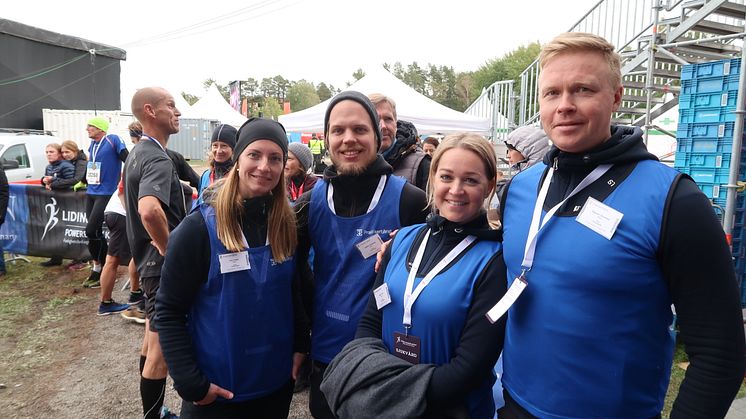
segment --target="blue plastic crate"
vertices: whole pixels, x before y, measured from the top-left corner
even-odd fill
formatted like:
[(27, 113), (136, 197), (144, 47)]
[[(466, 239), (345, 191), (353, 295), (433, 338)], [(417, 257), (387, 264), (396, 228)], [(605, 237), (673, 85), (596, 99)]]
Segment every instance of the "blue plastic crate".
[(678, 152), (675, 154), (674, 167), (678, 169), (682, 168), (683, 169), (690, 167), (728, 168), (730, 167), (730, 153), (700, 153)]
[(716, 122), (714, 123), (679, 123), (677, 129), (677, 138), (722, 138), (733, 139), (734, 122)]
[(731, 75), (710, 77), (703, 77), (685, 80), (681, 80), (681, 94), (710, 93), (731, 91), (733, 90), (737, 91), (739, 86), (739, 74), (731, 72)]
[(695, 109), (679, 109), (679, 123), (711, 123), (734, 122), (736, 121), (735, 107), (729, 107), (693, 108)]
[(686, 172), (696, 183), (709, 184), (727, 184), (729, 176), (730, 169), (728, 168), (693, 167), (679, 168), (680, 171), (688, 170)]
[(716, 61), (682, 66), (681, 80), (695, 79), (703, 77), (724, 76), (732, 74), (738, 74), (740, 67), (740, 59), (728, 59)]
[(679, 98), (679, 110), (688, 109), (726, 107), (736, 107), (738, 91), (734, 89), (733, 91), (705, 93), (681, 94)]
[(677, 138), (677, 152), (684, 152), (691, 153), (695, 152), (708, 153), (731, 153), (732, 149), (732, 137), (724, 137), (722, 138)]

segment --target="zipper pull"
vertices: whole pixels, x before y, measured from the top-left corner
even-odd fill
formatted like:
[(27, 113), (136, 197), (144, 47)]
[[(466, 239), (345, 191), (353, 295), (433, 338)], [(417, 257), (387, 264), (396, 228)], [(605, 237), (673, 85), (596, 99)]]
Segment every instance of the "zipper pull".
[(553, 162), (553, 166), (552, 166), (555, 171), (558, 169), (558, 157), (555, 157)]

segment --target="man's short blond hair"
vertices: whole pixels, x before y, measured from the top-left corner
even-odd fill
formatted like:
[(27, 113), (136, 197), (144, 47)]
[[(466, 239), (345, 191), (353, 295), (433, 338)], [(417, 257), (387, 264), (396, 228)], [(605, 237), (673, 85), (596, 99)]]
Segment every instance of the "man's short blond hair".
[(539, 63), (542, 68), (555, 57), (561, 54), (571, 52), (586, 51), (597, 52), (603, 55), (611, 70), (612, 79), (610, 80), (613, 90), (621, 86), (621, 62), (619, 54), (616, 53), (614, 46), (605, 39), (599, 36), (590, 33), (576, 32), (567, 32), (559, 35), (542, 47), (539, 57)]
[(380, 93), (373, 93), (368, 95), (369, 100), (372, 102), (375, 107), (382, 103), (386, 103), (391, 107), (394, 118), (397, 119), (396, 105), (393, 99)]

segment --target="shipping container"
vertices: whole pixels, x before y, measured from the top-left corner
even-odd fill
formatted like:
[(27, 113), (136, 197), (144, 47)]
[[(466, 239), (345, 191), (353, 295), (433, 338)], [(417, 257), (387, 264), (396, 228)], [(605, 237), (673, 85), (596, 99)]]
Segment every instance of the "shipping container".
[(54, 109), (42, 109), (44, 130), (49, 131), (54, 135), (62, 140), (72, 140), (76, 142), (81, 149), (87, 151), (90, 144), (90, 140), (86, 130), (88, 121), (95, 116), (104, 117), (109, 123), (109, 129), (108, 133), (117, 135), (124, 141), (128, 148), (132, 147), (129, 136), (128, 125), (136, 120), (130, 112), (117, 111), (70, 110)]

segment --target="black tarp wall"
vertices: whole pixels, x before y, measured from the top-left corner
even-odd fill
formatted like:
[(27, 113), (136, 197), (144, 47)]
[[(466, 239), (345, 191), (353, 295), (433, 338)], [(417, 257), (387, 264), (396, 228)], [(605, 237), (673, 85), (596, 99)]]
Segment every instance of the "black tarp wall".
[[(120, 49), (78, 38), (40, 29), (5, 19), (0, 19), (0, 128), (14, 128), (43, 129), (42, 109), (91, 109), (120, 110), (120, 61), (126, 59), (126, 52)], [(94, 55), (89, 50), (95, 50)]]

